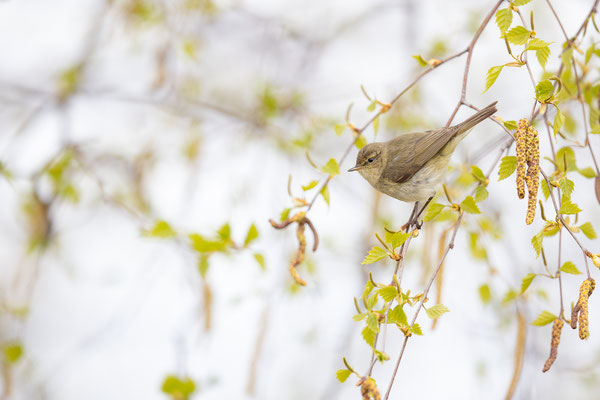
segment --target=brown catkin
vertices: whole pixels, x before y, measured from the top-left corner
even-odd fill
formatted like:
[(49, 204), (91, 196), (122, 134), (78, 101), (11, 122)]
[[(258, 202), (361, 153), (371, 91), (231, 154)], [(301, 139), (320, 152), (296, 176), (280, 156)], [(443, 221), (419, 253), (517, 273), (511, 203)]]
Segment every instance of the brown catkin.
[(363, 400), (381, 400), (380, 394), (375, 381), (373, 378), (368, 378), (363, 380), (362, 381), (361, 388), (361, 392)]
[(579, 335), (580, 339), (584, 340), (589, 337), (588, 310), (588, 301), (589, 297), (592, 293), (595, 287), (595, 281), (591, 278), (587, 278), (582, 284), (580, 288), (580, 293), (578, 302), (579, 308), (578, 322), (579, 326)]
[(297, 236), (299, 245), (296, 257), (291, 261), (289, 269), (292, 276), (295, 282), (303, 286), (306, 286), (306, 282), (301, 278), (297, 272), (296, 267), (304, 260), (306, 245), (306, 238), (304, 234), (305, 226), (304, 222), (298, 222)]
[(516, 145), (516, 154), (517, 160), (516, 177), (517, 193), (519, 198), (523, 199), (525, 195), (525, 178), (527, 162), (526, 151), (527, 153), (527, 130), (529, 123), (527, 119), (521, 119), (518, 124), (517, 130), (515, 135)]
[(550, 354), (544, 365), (542, 372), (547, 372), (555, 361), (557, 357), (557, 351), (564, 322), (561, 318), (556, 318), (553, 325), (552, 329), (552, 333), (551, 346)]
[(528, 170), (526, 176), (526, 182), (528, 189), (528, 207), (526, 217), (526, 224), (530, 224), (533, 222), (535, 215), (537, 203), (537, 197), (539, 185), (539, 141), (538, 132), (530, 125), (527, 130), (527, 150), (526, 150)]

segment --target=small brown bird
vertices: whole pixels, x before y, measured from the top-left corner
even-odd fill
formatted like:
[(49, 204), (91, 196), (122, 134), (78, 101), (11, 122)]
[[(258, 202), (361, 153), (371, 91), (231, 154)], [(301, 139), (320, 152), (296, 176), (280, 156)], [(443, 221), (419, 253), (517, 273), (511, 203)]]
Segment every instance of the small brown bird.
[(416, 202), (432, 198), (435, 194), (438, 186), (447, 172), (447, 167), (451, 156), (457, 146), (473, 127), (494, 114), (497, 110), (494, 102), (461, 123), (451, 127), (445, 127), (428, 131), (405, 134), (388, 141), (371, 143), (364, 146), (357, 155), (356, 165), (348, 171), (357, 171), (377, 190), (392, 197), (405, 202)]

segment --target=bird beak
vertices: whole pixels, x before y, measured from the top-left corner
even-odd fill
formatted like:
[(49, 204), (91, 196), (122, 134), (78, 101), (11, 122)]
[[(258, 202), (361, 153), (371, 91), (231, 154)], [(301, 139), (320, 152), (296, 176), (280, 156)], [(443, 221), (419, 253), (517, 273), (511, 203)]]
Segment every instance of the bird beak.
[(362, 166), (358, 165), (357, 165), (353, 167), (348, 170), (348, 172), (351, 172), (356, 171), (362, 168)]

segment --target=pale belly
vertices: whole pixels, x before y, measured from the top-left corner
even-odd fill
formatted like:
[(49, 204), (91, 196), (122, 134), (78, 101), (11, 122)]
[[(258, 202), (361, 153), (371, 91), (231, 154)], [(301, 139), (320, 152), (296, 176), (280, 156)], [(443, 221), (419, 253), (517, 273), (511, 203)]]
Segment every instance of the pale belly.
[(441, 169), (438, 164), (435, 169), (430, 163), (427, 164), (412, 177), (409, 181), (399, 184), (398, 183), (384, 182), (380, 180), (373, 186), (380, 191), (392, 197), (405, 202), (413, 202), (426, 200), (434, 196), (447, 170), (447, 161)]

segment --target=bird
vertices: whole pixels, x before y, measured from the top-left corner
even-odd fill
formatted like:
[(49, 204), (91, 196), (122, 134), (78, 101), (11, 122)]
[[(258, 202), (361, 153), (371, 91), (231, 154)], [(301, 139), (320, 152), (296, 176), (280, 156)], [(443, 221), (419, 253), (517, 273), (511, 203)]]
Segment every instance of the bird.
[(418, 206), (418, 202), (427, 200), (422, 212), (434, 196), (440, 183), (445, 176), (450, 159), (457, 146), (475, 126), (494, 114), (497, 110), (496, 101), (476, 113), (461, 123), (450, 127), (444, 127), (428, 131), (403, 134), (385, 142), (373, 142), (362, 147), (358, 153), (355, 166), (349, 169), (349, 172), (356, 171), (377, 190), (387, 195), (404, 202), (415, 202), (415, 208), (413, 216)]

